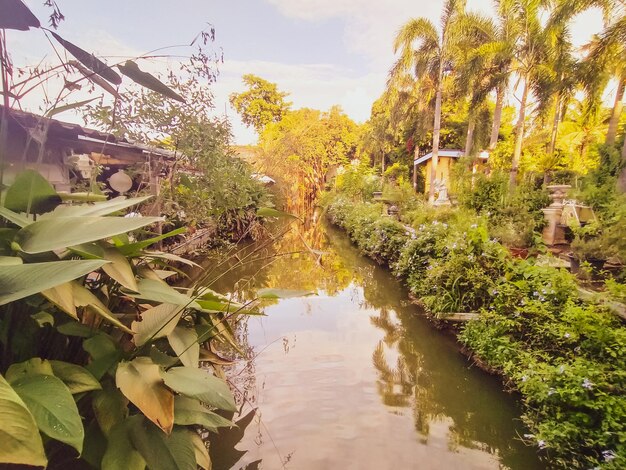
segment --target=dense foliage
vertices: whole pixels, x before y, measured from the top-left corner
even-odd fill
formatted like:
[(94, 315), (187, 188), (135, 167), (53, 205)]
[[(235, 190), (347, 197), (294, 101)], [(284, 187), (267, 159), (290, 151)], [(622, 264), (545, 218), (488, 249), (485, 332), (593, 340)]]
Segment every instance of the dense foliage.
[[(31, 170), (19, 174), (7, 191), (1, 212), (0, 265), (0, 407), (3, 411), (3, 437), (0, 441), (0, 462), (59, 468), (88, 464), (96, 468), (161, 469), (211, 467), (207, 449), (196, 430), (202, 428), (213, 431), (233, 423), (213, 411), (220, 409), (231, 415), (237, 409), (227, 383), (214, 372), (199, 368), (201, 350), (207, 351), (210, 342), (225, 342), (236, 348), (228, 318), (253, 311), (205, 287), (172, 288), (163, 280), (177, 273), (171, 262), (190, 263), (174, 255), (153, 250), (151, 245), (169, 235), (146, 238), (138, 235), (162, 219), (154, 217), (122, 217), (117, 214), (147, 198), (126, 199), (122, 197), (92, 204), (66, 204), (42, 176)], [(82, 195), (64, 195), (74, 200)]]
[[(504, 246), (488, 234), (498, 230), (511, 207), (525, 208), (530, 218), (545, 196), (542, 191), (522, 186), (509, 198), (505, 182), (491, 181), (477, 182), (465, 208), (433, 208), (414, 198), (411, 204), (401, 204), (401, 222), (382, 214), (383, 205), (364, 193), (371, 184), (371, 176), (366, 169), (350, 168), (339, 177), (333, 191), (322, 198), (331, 221), (345, 229), (364, 254), (389, 267), (404, 280), (409, 290), (432, 314), (444, 319), (447, 312), (479, 312), (478, 319), (467, 323), (458, 336), (484, 368), (502, 374), (509, 387), (520, 392), (525, 406), (523, 418), (529, 430), (522, 438), (529, 444), (537, 446), (544, 457), (554, 466), (565, 468), (622, 468), (626, 462), (626, 384), (625, 375), (626, 329), (614, 313), (599, 305), (586, 302), (579, 297), (576, 278), (565, 270), (544, 266), (535, 259), (524, 261), (512, 257)], [(625, 298), (623, 285), (611, 279), (606, 285), (616, 300)]]

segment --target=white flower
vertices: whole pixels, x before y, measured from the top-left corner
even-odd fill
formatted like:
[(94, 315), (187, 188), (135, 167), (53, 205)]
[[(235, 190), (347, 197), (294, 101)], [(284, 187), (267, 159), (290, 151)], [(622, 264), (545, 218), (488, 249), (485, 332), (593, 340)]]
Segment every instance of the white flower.
[(543, 440), (539, 440), (537, 443), (539, 448), (542, 449), (546, 447), (546, 442)]
[(521, 382), (525, 382), (529, 379), (528, 378), (525, 374), (524, 376), (522, 376), (521, 380), (523, 381)]
[(548, 391), (548, 396), (549, 396), (553, 395), (556, 391), (555, 389), (551, 387)]
[(602, 455), (605, 461), (610, 461), (616, 458), (616, 455), (614, 451), (610, 450), (604, 450), (606, 451), (602, 451)]
[(560, 365), (558, 369), (559, 374), (563, 374), (565, 370), (565, 366), (564, 365)]
[(590, 390), (593, 388), (594, 384), (587, 378), (585, 378), (582, 383), (582, 387), (588, 390)]
[(565, 337), (566, 339), (571, 337), (571, 334), (569, 333), (565, 333), (564, 335), (564, 339)]

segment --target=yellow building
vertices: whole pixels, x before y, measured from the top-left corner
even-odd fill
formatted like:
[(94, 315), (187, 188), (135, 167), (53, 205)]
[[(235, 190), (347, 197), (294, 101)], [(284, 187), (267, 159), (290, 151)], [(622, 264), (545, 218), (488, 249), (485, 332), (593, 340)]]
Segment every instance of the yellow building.
[[(443, 182), (446, 188), (450, 189), (450, 176), (451, 168), (458, 159), (463, 156), (463, 151), (451, 149), (440, 149), (438, 153), (438, 162), (437, 171), (435, 178), (440, 184)], [(414, 172), (419, 171), (423, 166), (425, 178), (425, 193), (429, 193), (432, 168), (432, 152), (414, 159)]]

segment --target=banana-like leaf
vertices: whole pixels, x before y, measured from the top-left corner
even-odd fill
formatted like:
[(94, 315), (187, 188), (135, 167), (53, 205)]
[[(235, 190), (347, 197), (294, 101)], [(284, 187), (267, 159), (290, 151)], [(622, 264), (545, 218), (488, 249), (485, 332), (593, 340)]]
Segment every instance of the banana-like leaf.
[(160, 431), (156, 426), (139, 416), (134, 416), (128, 419), (132, 423), (129, 432), (133, 445), (146, 461), (147, 467), (151, 470), (187, 470), (196, 469), (197, 465), (194, 447), (189, 430), (176, 425), (169, 436)]
[(153, 224), (162, 220), (158, 217), (140, 217), (132, 218), (110, 217), (98, 217), (88, 216), (86, 217), (54, 217), (32, 223), (23, 228), (17, 233), (15, 240), (22, 251), (32, 254), (64, 249), (69, 247), (98, 240), (107, 239), (115, 235), (128, 232)]
[(102, 470), (117, 470), (121, 469), (130, 470), (144, 470), (146, 466), (146, 462), (141, 455), (133, 446), (127, 422), (122, 422), (115, 425), (112, 429), (108, 437), (106, 451), (103, 456), (101, 466)]
[(217, 432), (219, 427), (232, 427), (236, 425), (233, 422), (213, 412), (200, 403), (199, 400), (176, 395), (174, 407), (175, 416), (174, 420), (175, 424), (186, 425), (199, 425), (213, 432)]
[(63, 311), (73, 318), (78, 320), (74, 299), (73, 286), (71, 282), (61, 284), (50, 289), (47, 289), (41, 292), (45, 297)]
[(137, 292), (138, 288), (134, 273), (130, 264), (126, 257), (115, 247), (109, 247), (104, 250), (104, 258), (111, 262), (103, 266), (103, 271), (113, 279), (123, 286)]
[(237, 408), (230, 390), (227, 384), (222, 380), (211, 374), (209, 371), (190, 367), (174, 367), (167, 371), (161, 373), (166, 385), (173, 390), (187, 397), (196, 399), (210, 406), (229, 411), (236, 411)]
[(172, 332), (177, 325), (183, 313), (183, 309), (178, 305), (163, 303), (148, 309), (141, 314), (142, 322), (135, 321), (131, 324), (131, 328), (134, 333), (134, 342), (137, 346), (141, 346), (152, 339), (155, 339), (166, 336)]
[(192, 442), (194, 447), (196, 462), (199, 467), (204, 470), (212, 470), (212, 463), (208, 451), (207, 447), (205, 443), (199, 435), (195, 432), (188, 431), (191, 437)]
[(13, 183), (6, 192), (4, 206), (11, 211), (37, 214), (51, 211), (62, 202), (54, 188), (40, 173), (34, 170), (24, 170), (17, 175)]
[(15, 30), (26, 31), (30, 28), (40, 28), (40, 22), (25, 4), (20, 0), (3, 0), (0, 4), (0, 29), (11, 29)]
[(45, 434), (54, 439), (65, 443), (73, 447), (80, 453), (82, 452), (84, 433), (82, 421), (75, 402), (67, 386), (59, 378), (49, 375), (38, 374), (24, 376), (12, 383), (12, 387), (24, 402), (33, 416), (40, 430)]
[(135, 62), (129, 60), (123, 65), (118, 65), (118, 69), (126, 76), (135, 82), (164, 96), (180, 102), (185, 103), (185, 99), (151, 74), (141, 70)]
[(47, 462), (42, 440), (34, 418), (24, 402), (4, 378), (0, 374), (0, 408), (2, 412), (2, 426), (0, 426), (0, 464), (12, 464), (45, 467)]
[(32, 222), (28, 218), (21, 214), (19, 214), (4, 207), (5, 206), (0, 206), (0, 216), (8, 221), (21, 228), (22, 228), (30, 224)]
[(176, 326), (172, 332), (168, 334), (167, 338), (170, 345), (183, 364), (184, 365), (190, 367), (198, 367), (200, 350), (199, 351), (198, 336), (195, 329)]
[(136, 358), (129, 362), (122, 362), (118, 365), (116, 373), (116, 385), (129, 400), (142, 411), (144, 415), (168, 434), (172, 431), (174, 415), (174, 394), (164, 386), (160, 373), (160, 367), (152, 362), (151, 358), (142, 356)]
[(21, 258), (13, 256), (0, 256), (0, 266), (4, 266), (19, 265), (23, 264), (23, 260)]
[(118, 246), (118, 250), (126, 256), (137, 256), (142, 255), (142, 250), (151, 246), (159, 241), (187, 232), (187, 227), (181, 227), (161, 235), (137, 242), (132, 243)]
[(0, 306), (4, 304), (38, 293), (80, 277), (100, 268), (106, 262), (98, 260), (73, 260), (71, 261), (61, 261), (5, 266), (0, 270)]
[(120, 85), (122, 81), (121, 77), (115, 72), (109, 66), (93, 55), (72, 43), (64, 39), (54, 32), (50, 32), (53, 36), (66, 50), (86, 67), (110, 82), (116, 85)]
[(132, 330), (118, 320), (110, 310), (88, 289), (76, 282), (72, 282), (74, 303), (78, 307), (88, 307), (95, 313), (110, 323), (111, 323), (126, 333), (133, 334)]
[(85, 392), (102, 389), (100, 382), (88, 371), (84, 368), (76, 364), (55, 360), (49, 361), (54, 375), (60, 379), (68, 388), (72, 394), (84, 393)]
[(26, 361), (18, 363), (11, 364), (7, 370), (5, 376), (6, 380), (10, 383), (13, 383), (23, 377), (31, 375), (54, 375), (51, 363), (47, 360), (38, 357), (34, 357)]
[(89, 216), (105, 216), (116, 213), (128, 208), (142, 203), (150, 199), (152, 196), (139, 197), (133, 198), (128, 198), (121, 196), (101, 202), (97, 202), (93, 204), (69, 205), (64, 205), (57, 208), (53, 213), (44, 217), (66, 217)]
[(192, 308), (199, 308), (196, 302), (190, 297), (173, 288), (163, 281), (151, 279), (140, 279), (137, 284), (137, 293), (128, 292), (129, 296), (154, 302), (174, 304), (184, 307), (188, 306)]

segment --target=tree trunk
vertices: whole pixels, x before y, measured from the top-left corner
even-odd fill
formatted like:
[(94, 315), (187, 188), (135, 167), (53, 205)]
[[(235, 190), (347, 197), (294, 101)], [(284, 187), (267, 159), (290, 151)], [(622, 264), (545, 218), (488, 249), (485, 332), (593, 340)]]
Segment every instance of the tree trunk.
[(529, 77), (527, 73), (524, 79), (524, 87), (520, 107), (518, 121), (516, 125), (515, 138), (515, 144), (510, 175), (510, 190), (513, 191), (515, 187), (519, 164), (521, 156), (525, 119), (525, 109), (528, 96), (529, 83)]
[(493, 150), (497, 143), (500, 129), (501, 125), (502, 113), (504, 102), (504, 97), (506, 89), (505, 85), (499, 85), (496, 90), (496, 101), (493, 120), (491, 134), (488, 149)]
[(560, 116), (561, 110), (561, 102), (560, 93), (558, 93), (555, 100), (556, 101), (555, 105), (555, 109), (553, 123), (551, 131), (551, 136), (548, 151), (548, 155), (552, 156), (555, 151), (556, 142), (561, 115)]
[(624, 136), (624, 142), (622, 148), (621, 154), (621, 158), (622, 168), (619, 176), (617, 182), (617, 187), (618, 191), (622, 193), (626, 193), (626, 134)]
[(469, 120), (467, 133), (465, 147), (464, 156), (470, 156), (472, 150), (475, 127), (476, 122), (474, 116), (470, 116)]
[(623, 99), (626, 86), (626, 71), (620, 75), (614, 104), (609, 122), (609, 125), (605, 142), (608, 145), (614, 145), (616, 140), (618, 126), (623, 106)]
[(439, 81), (437, 86), (435, 108), (433, 135), (432, 158), (429, 193), (429, 202), (434, 202), (435, 191), (434, 182), (435, 182), (438, 165), (438, 156), (440, 136), (441, 118), (442, 92), (442, 85), (443, 73), (440, 73)]

